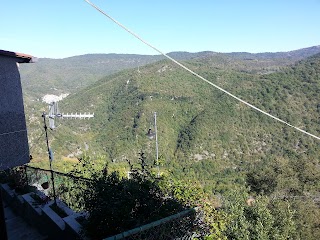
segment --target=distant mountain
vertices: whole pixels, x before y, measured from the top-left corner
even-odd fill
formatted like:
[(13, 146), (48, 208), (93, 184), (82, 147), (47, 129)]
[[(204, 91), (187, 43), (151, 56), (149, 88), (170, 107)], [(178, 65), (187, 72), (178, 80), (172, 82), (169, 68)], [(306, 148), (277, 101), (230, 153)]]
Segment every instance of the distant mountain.
[(239, 58), (242, 59), (271, 59), (278, 58), (276, 59), (283, 58), (288, 58), (296, 61), (311, 56), (320, 52), (320, 45), (316, 46), (314, 46), (286, 52), (271, 52), (257, 53), (239, 52), (225, 53), (226, 55)]
[(320, 46), (316, 46), (312, 47), (306, 48), (287, 52), (263, 53), (233, 52), (229, 53), (205, 52), (197, 53), (197, 57), (193, 58), (193, 60), (198, 59), (200, 60), (200, 62), (206, 59), (210, 63), (212, 67), (231, 69), (243, 72), (264, 74), (273, 72), (278, 71), (283, 67), (294, 64), (296, 62), (316, 54), (320, 52)]
[(57, 94), (74, 92), (102, 78), (103, 77), (124, 69), (137, 67), (160, 60), (159, 56), (128, 55), (116, 54), (88, 54), (84, 55), (60, 59), (56, 59), (40, 58), (38, 62), (34, 64), (25, 65), (21, 65), (21, 73), (23, 88), (26, 92), (31, 93), (34, 97), (39, 98), (46, 94)]
[[(311, 151), (319, 152), (319, 148), (312, 139), (285, 126), (245, 106), (187, 73), (171, 62), (164, 60), (140, 68), (139, 72), (135, 70), (126, 70), (101, 79), (83, 90), (69, 96), (59, 105), (64, 112), (95, 112), (95, 118), (87, 121), (73, 120), (75, 121), (61, 120), (61, 135), (68, 134), (62, 138), (74, 143), (74, 148), (84, 145), (84, 141), (89, 145), (92, 152), (106, 153), (111, 160), (120, 161), (124, 156), (129, 157), (137, 156), (137, 152), (142, 149), (151, 155), (153, 150), (145, 135), (147, 130), (153, 126), (153, 111), (158, 112), (159, 147), (165, 159), (173, 159), (182, 154), (187, 159), (214, 159), (221, 162), (228, 158), (234, 161), (242, 159), (251, 160), (275, 153), (282, 156), (295, 155), (300, 155), (306, 151)], [(237, 71), (230, 69), (212, 67), (212, 59), (202, 59), (188, 60), (186, 64), (206, 78), (266, 111), (320, 136), (319, 82), (320, 66), (320, 54), (318, 54), (275, 73), (261, 75)], [(79, 133), (75, 134), (69, 129), (82, 129)], [(303, 142), (308, 142), (307, 146)]]
[[(47, 105), (35, 100), (49, 93), (53, 94), (70, 93), (68, 97), (60, 103), (61, 112), (95, 112), (96, 116), (94, 120), (85, 121), (85, 127), (76, 121), (64, 130), (64, 139), (76, 146), (81, 138), (87, 138), (91, 148), (97, 153), (103, 148), (110, 158), (118, 159), (120, 154), (133, 154), (124, 149), (128, 148), (134, 151), (138, 151), (140, 145), (135, 145), (137, 135), (140, 140), (146, 129), (152, 125), (152, 111), (159, 111), (160, 127), (170, 135), (165, 135), (165, 147), (161, 146), (170, 158), (175, 155), (186, 150), (193, 154), (202, 154), (192, 146), (202, 146), (201, 142), (210, 143), (207, 151), (223, 157), (223, 153), (216, 153), (213, 146), (229, 144), (232, 135), (230, 127), (226, 127), (228, 117), (224, 115), (231, 111), (235, 113), (237, 126), (243, 113), (235, 111), (232, 101), (223, 94), (213, 89), (195, 79), (172, 63), (157, 56), (122, 55), (112, 54), (92, 54), (57, 60), (51, 59), (44, 59), (35, 64), (21, 65), (21, 71), (30, 138), (32, 142), (42, 131), (41, 113), (47, 110)], [(317, 64), (310, 66), (312, 57), (297, 64), (293, 69), (298, 69), (298, 66), (306, 66), (303, 71), (293, 73), (286, 65), (295, 63), (302, 56), (316, 52), (320, 48), (313, 48), (294, 51), (294, 59), (280, 58), (281, 54), (276, 54), (273, 59), (261, 59), (245, 60), (214, 52), (189, 53), (183, 52), (171, 53), (171, 56), (183, 62), (192, 69), (210, 80), (257, 105), (262, 106), (268, 111), (284, 118), (293, 114), (293, 119), (299, 119), (306, 114), (301, 110), (309, 106), (312, 98), (313, 109), (318, 98), (318, 85), (306, 88), (305, 78), (318, 70), (312, 70)], [(210, 140), (198, 137), (201, 131), (205, 132), (206, 125), (210, 136), (220, 135), (221, 143), (214, 143)], [(115, 71), (121, 67), (143, 64), (149, 61), (155, 61), (154, 63), (122, 71), (105, 76), (104, 71)], [(73, 126), (91, 130), (87, 133), (74, 135)], [(311, 114), (305, 119), (297, 122), (298, 126), (305, 121), (317, 121)], [(296, 85), (297, 96), (285, 92)], [(248, 147), (256, 137), (249, 137), (244, 140)], [(282, 105), (290, 95), (296, 96), (286, 105)], [(246, 116), (250, 116), (254, 119), (260, 119), (250, 110)], [(64, 120), (62, 128), (70, 124), (68, 120)], [(310, 76), (314, 81), (318, 81), (316, 76)], [(128, 143), (123, 140), (128, 139), (135, 144)], [(210, 119), (214, 120), (215, 124), (206, 121)], [(245, 128), (241, 130), (250, 129), (245, 122)], [(248, 151), (246, 156), (251, 156), (252, 152)], [(240, 149), (231, 151), (245, 152)], [(278, 93), (282, 88), (284, 93)], [(111, 143), (105, 139), (112, 139)], [(62, 155), (69, 155), (64, 151)], [(276, 79), (273, 83), (270, 78)], [(258, 150), (252, 147), (253, 152)], [(317, 54), (314, 59), (319, 59)], [(312, 110), (316, 114), (318, 110)], [(117, 145), (108, 146), (112, 143)], [(223, 124), (219, 121), (223, 119)], [(204, 129), (200, 130), (201, 125)], [(221, 125), (220, 129), (216, 128)]]
[(286, 52), (267, 52), (259, 53), (239, 52), (235, 52), (227, 53), (207, 51), (199, 52), (195, 53), (183, 52), (172, 52), (168, 54), (170, 56), (176, 59), (185, 60), (196, 58), (211, 57), (219, 55), (222, 56), (226, 56), (230, 57), (244, 60), (249, 59), (280, 59), (284, 58), (288, 59), (288, 58), (294, 61), (297, 61), (310, 56), (320, 53), (320, 45), (318, 46), (314, 46)]
[[(106, 76), (125, 69), (137, 68), (158, 61), (165, 59), (160, 55), (143, 55), (121, 54), (88, 54), (84, 55), (60, 59), (56, 59), (40, 58), (37, 63), (21, 65), (21, 75), (24, 92), (32, 99), (42, 98), (46, 94), (52, 94), (59, 95), (63, 93), (73, 93), (85, 87)], [(174, 52), (167, 54), (180, 61), (195, 59), (202, 61), (202, 59), (211, 59), (211, 64), (216, 67), (221, 68), (230, 68), (243, 71), (262, 72), (277, 71), (279, 67), (291, 64), (301, 59), (320, 52), (319, 46), (307, 48), (289, 52), (277, 53), (261, 53), (257, 54), (245, 53), (218, 53), (209, 51), (196, 53), (180, 52)]]
[[(104, 166), (108, 163), (108, 171), (117, 170), (121, 176), (126, 176), (130, 168), (128, 162), (132, 165), (138, 165), (139, 153), (143, 152), (144, 164), (155, 167), (156, 160), (155, 139), (151, 139), (146, 135), (149, 129), (154, 132), (154, 112), (157, 112), (157, 124), (160, 170), (161, 174), (172, 176), (176, 179), (189, 181), (190, 185), (200, 183), (213, 198), (222, 199), (225, 203), (231, 195), (238, 197), (234, 190), (238, 189), (241, 193), (249, 191), (256, 201), (250, 206), (238, 204), (230, 205), (236, 219), (241, 216), (245, 219), (257, 218), (260, 222), (257, 206), (263, 200), (283, 220), (289, 211), (294, 215), (290, 220), (292, 227), (282, 230), (295, 232), (299, 239), (319, 239), (320, 233), (319, 224), (320, 166), (319, 162), (320, 150), (319, 141), (250, 108), (204, 82), (167, 60), (159, 60), (141, 67), (122, 70), (97, 80), (93, 77), (96, 70), (90, 74), (90, 68), (72, 71), (69, 77), (75, 81), (86, 72), (92, 79), (93, 83), (82, 88), (64, 88), (73, 90), (69, 96), (58, 104), (63, 112), (95, 112), (94, 119), (66, 119), (56, 120), (57, 129), (49, 132), (50, 145), (54, 152), (55, 159), (52, 163), (55, 170), (67, 171), (80, 162), (74, 157), (84, 157), (96, 166)], [(210, 52), (193, 54), (187, 53), (171, 53), (190, 68), (212, 82), (265, 111), (320, 137), (320, 53), (312, 55), (318, 47), (291, 53), (289, 57), (285, 57), (286, 53), (256, 55), (240, 53), (236, 56)], [(33, 164), (48, 166), (48, 162), (39, 102), (33, 102), (33, 108), (26, 106), (31, 153), (34, 157)], [(268, 213), (261, 222), (269, 224), (270, 217)], [(246, 198), (239, 197), (239, 203), (245, 204)], [(192, 198), (192, 190), (184, 189), (189, 194)], [(85, 167), (85, 162), (77, 166)], [(275, 222), (277, 226), (283, 223)]]

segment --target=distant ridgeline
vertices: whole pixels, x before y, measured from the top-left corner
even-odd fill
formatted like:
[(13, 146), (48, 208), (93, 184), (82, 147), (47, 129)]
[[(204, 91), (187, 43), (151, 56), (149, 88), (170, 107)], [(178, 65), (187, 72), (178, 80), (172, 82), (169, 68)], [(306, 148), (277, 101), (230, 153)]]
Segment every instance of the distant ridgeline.
[[(230, 214), (225, 233), (230, 239), (241, 239), (242, 234), (264, 234), (267, 228), (273, 235), (286, 234), (301, 239), (320, 239), (320, 210), (319, 206), (320, 186), (319, 141), (261, 114), (196, 78), (172, 63), (157, 56), (119, 55), (85, 55), (66, 59), (40, 59), (39, 63), (21, 68), (31, 154), (35, 157), (32, 164), (44, 167), (48, 165), (41, 117), (42, 111), (47, 111), (47, 105), (39, 100), (46, 94), (71, 94), (58, 103), (63, 112), (95, 112), (94, 118), (87, 120), (55, 120), (56, 130), (49, 130), (49, 140), (55, 153), (54, 169), (67, 172), (73, 169), (72, 165), (92, 171), (107, 162), (109, 170), (119, 170), (121, 177), (130, 175), (129, 163), (137, 166), (139, 157), (144, 156), (144, 163), (153, 166), (160, 162), (160, 172), (174, 180), (188, 180), (190, 184), (200, 184), (213, 198), (223, 202), (224, 208), (218, 212)], [(320, 47), (314, 47), (290, 52), (253, 54), (245, 53), (171, 53), (172, 57), (178, 59), (191, 69), (215, 84), (263, 110), (315, 135), (320, 136)], [(157, 131), (160, 158), (156, 162), (155, 140), (147, 137), (148, 130), (154, 131), (154, 112), (157, 112)], [(90, 164), (80, 164), (76, 158), (86, 159)], [(247, 199), (253, 200), (249, 205), (245, 205)]]
[[(47, 94), (73, 93), (108, 75), (112, 74), (125, 69), (136, 68), (165, 59), (159, 55), (144, 55), (122, 54), (89, 54), (85, 55), (77, 56), (61, 59), (40, 58), (36, 65), (21, 65), (21, 75), (24, 91), (33, 98), (40, 98)], [(197, 53), (179, 52), (174, 52), (167, 54), (175, 59), (181, 61), (191, 60), (195, 63), (198, 59), (201, 62), (206, 59), (210, 59), (211, 67), (225, 68), (239, 70), (247, 72), (263, 72), (276, 70), (280, 67), (292, 64), (297, 61), (320, 52), (320, 46), (306, 48), (288, 52), (268, 53), (259, 53), (255, 54), (247, 53), (232, 53), (202, 52)]]
[[(26, 65), (22, 71), (27, 99), (26, 107), (31, 139), (35, 139), (41, 132), (41, 122), (37, 120), (45, 105), (31, 101), (33, 93), (30, 89), (30, 76), (38, 67), (39, 75), (43, 69), (52, 69), (53, 75), (45, 74), (59, 85), (47, 83), (47, 88), (56, 88), (58, 92), (70, 91), (74, 92), (59, 103), (65, 112), (95, 112), (95, 118), (89, 121), (63, 121), (54, 133), (57, 138), (52, 142), (57, 156), (80, 156), (85, 150), (94, 155), (105, 155), (107, 159), (113, 162), (123, 162), (125, 158), (137, 160), (139, 151), (144, 151), (152, 164), (155, 157), (154, 142), (145, 137), (148, 129), (153, 127), (153, 112), (158, 112), (159, 153), (166, 166), (178, 164), (181, 169), (193, 166), (193, 175), (198, 175), (197, 169), (215, 166), (216, 172), (220, 169), (234, 169), (262, 158), (283, 157), (297, 158), (317, 156), (320, 146), (314, 140), (283, 125), (247, 107), (197, 79), (166, 60), (160, 61), (129, 70), (124, 70), (98, 80), (94, 73), (100, 64), (107, 66), (112, 60), (106, 61), (107, 57), (117, 57), (119, 63), (131, 58), (155, 61), (160, 56), (102, 55), (85, 55), (61, 60), (45, 59), (27, 69)], [(207, 79), (264, 110), (317, 135), (320, 131), (319, 119), (319, 54), (297, 62), (295, 61), (319, 51), (319, 46), (286, 53), (273, 53), (257, 54), (239, 53), (225, 54), (206, 52), (193, 54), (185, 53), (171, 53), (181, 59), (186, 55), (186, 65)], [(63, 81), (54, 74), (57, 64), (64, 66), (59, 72), (68, 72)], [(79, 76), (90, 76), (86, 85), (81, 88), (75, 78)], [(62, 82), (73, 78), (73, 89)], [(82, 67), (89, 59), (93, 59), (90, 64), (95, 67)], [(34, 150), (40, 154), (44, 153), (39, 145)], [(73, 65), (76, 72), (68, 71)], [(36, 76), (32, 81), (38, 81)]]

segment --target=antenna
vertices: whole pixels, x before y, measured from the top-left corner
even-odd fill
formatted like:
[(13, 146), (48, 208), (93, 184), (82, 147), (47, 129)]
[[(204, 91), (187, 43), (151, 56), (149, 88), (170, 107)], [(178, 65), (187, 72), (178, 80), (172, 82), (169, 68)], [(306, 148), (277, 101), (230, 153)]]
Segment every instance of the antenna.
[[(63, 118), (61, 117), (70, 118), (78, 118), (83, 119), (90, 118), (94, 117), (94, 114), (80, 114), (82, 113), (76, 114), (61, 114), (58, 107), (58, 102), (51, 102), (49, 105), (49, 111), (48, 115), (49, 121), (49, 127), (53, 130), (55, 127), (54, 119), (57, 117)], [(44, 127), (45, 131), (47, 148), (50, 166), (51, 177), (53, 190), (54, 200), (54, 204), (57, 204), (56, 199), (56, 195), (54, 181), (54, 176), (52, 168), (53, 154), (53, 152), (49, 145), (48, 134), (46, 122), (46, 115), (44, 112), (42, 115), (44, 123)]]
[(94, 117), (94, 113), (83, 113), (85, 114), (80, 113), (76, 113), (66, 114), (60, 113), (58, 106), (58, 102), (51, 102), (49, 105), (49, 115), (48, 113), (49, 121), (49, 126), (51, 129), (55, 129), (55, 121), (54, 123), (55, 118), (66, 118), (77, 119), (75, 118), (83, 119), (92, 118)]

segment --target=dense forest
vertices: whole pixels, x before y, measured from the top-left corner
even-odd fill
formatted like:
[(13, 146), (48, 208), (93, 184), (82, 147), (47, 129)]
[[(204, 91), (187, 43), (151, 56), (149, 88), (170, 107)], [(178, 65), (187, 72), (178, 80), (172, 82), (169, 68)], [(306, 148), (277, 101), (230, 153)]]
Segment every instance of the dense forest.
[[(91, 162), (97, 165), (107, 164), (109, 171), (117, 171), (119, 179), (124, 178), (130, 169), (141, 165), (141, 152), (145, 158), (145, 162), (154, 172), (158, 162), (161, 174), (165, 178), (199, 186), (205, 195), (213, 199), (214, 207), (225, 214), (225, 227), (220, 226), (220, 232), (211, 233), (213, 238), (232, 239), (320, 239), (320, 167), (319, 162), (320, 146), (318, 141), (250, 108), (195, 77), (169, 61), (161, 59), (138, 68), (122, 70), (104, 77), (76, 90), (69, 91), (70, 95), (60, 103), (61, 112), (95, 112), (95, 118), (87, 120), (78, 120), (56, 119), (57, 129), (49, 132), (50, 143), (55, 152), (55, 160), (53, 164), (55, 170), (67, 172), (79, 167), (77, 159), (88, 155)], [(257, 107), (315, 135), (320, 136), (320, 54), (304, 55), (298, 59), (292, 54), (267, 55), (233, 54), (225, 55), (208, 52), (183, 59), (185, 65), (205, 78)], [(27, 99), (26, 104), (31, 152), (34, 158), (30, 165), (48, 168), (42, 124), (41, 112), (45, 110), (45, 105), (33, 99), (32, 91), (26, 87), (24, 93)], [(154, 112), (157, 112), (157, 124), (160, 159), (156, 160), (155, 141), (146, 136), (148, 129), (154, 130)], [(249, 199), (254, 199), (254, 205), (245, 203)]]

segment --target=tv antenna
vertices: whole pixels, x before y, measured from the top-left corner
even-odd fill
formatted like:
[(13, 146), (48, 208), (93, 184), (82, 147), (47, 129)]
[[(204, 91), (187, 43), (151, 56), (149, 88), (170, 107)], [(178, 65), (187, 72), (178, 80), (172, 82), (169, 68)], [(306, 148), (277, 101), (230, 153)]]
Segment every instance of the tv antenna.
[(60, 118), (81, 119), (85, 119), (92, 118), (94, 117), (94, 113), (83, 113), (85, 114), (79, 113), (74, 113), (68, 114), (70, 113), (64, 114), (65, 113), (60, 113), (58, 106), (58, 102), (51, 102), (49, 105), (49, 112), (48, 116), (49, 120), (49, 125), (50, 129), (55, 129), (55, 118)]
[(73, 119), (78, 118), (82, 119), (93, 118), (95, 114), (86, 113), (82, 114), (82, 113), (77, 114), (79, 113), (72, 114), (74, 113), (69, 114), (65, 114), (61, 113), (60, 112), (58, 108), (58, 102), (51, 102), (49, 105), (49, 114), (43, 113), (42, 115), (44, 123), (45, 134), (46, 138), (46, 142), (48, 154), (50, 168), (52, 185), (53, 192), (54, 198), (54, 202), (57, 206), (56, 197), (56, 195), (54, 181), (54, 176), (52, 166), (53, 156), (53, 152), (49, 145), (48, 134), (46, 120), (46, 116), (48, 116), (49, 120), (49, 126), (52, 131), (55, 127), (55, 123), (54, 121), (56, 117), (61, 118), (69, 118)]

